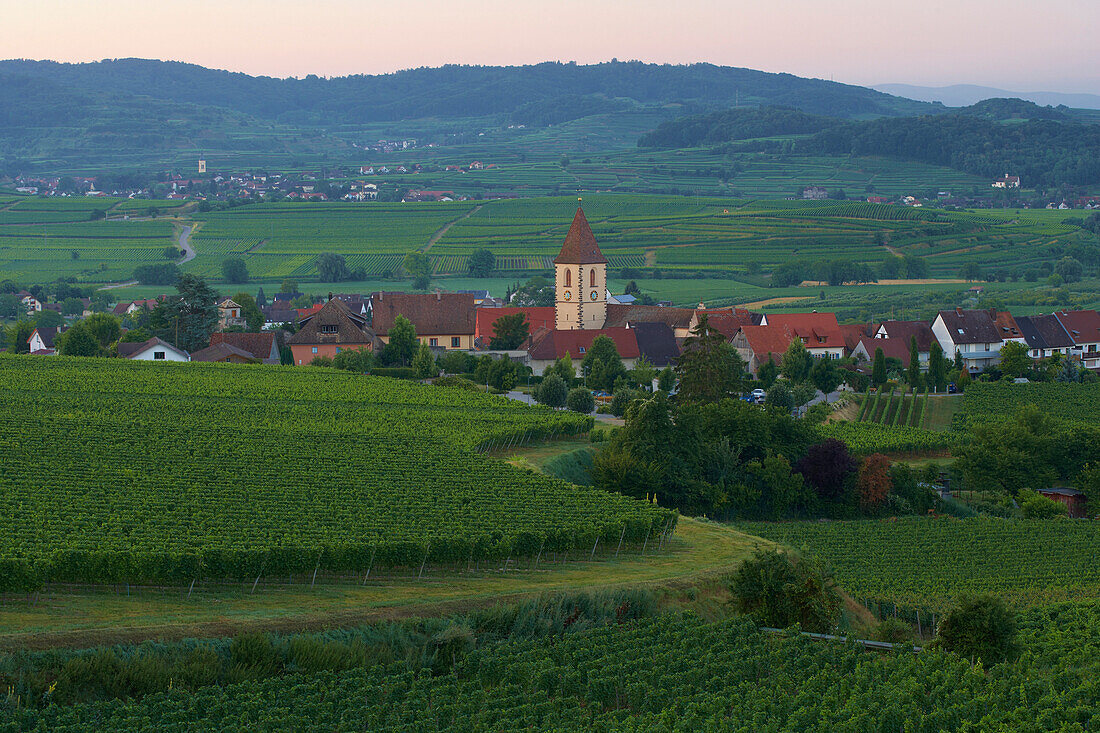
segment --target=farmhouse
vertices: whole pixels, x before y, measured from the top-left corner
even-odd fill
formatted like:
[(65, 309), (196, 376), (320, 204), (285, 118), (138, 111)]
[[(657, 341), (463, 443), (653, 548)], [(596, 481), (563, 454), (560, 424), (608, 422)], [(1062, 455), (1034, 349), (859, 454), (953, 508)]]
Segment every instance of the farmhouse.
[(1080, 358), (1085, 367), (1094, 370), (1100, 369), (1100, 313), (1094, 310), (1083, 310), (1081, 311), (1059, 311), (1054, 314), (1073, 340), (1072, 354)]
[(1020, 176), (1011, 176), (1006, 173), (1000, 178), (996, 179), (991, 183), (991, 187), (995, 188), (1008, 189), (1014, 188), (1016, 189), (1020, 188)]
[(331, 299), (313, 314), (300, 321), (301, 329), (288, 340), (295, 366), (308, 364), (318, 357), (334, 358), (340, 351), (351, 349), (361, 349), (373, 352), (380, 348), (381, 342), (367, 323), (364, 317), (355, 313), (341, 300)]
[(154, 337), (142, 343), (119, 343), (116, 348), (120, 357), (135, 360), (147, 360), (184, 362), (191, 361), (188, 353), (157, 337)]
[(371, 295), (369, 306), (373, 331), (384, 343), (388, 343), (389, 334), (397, 317), (402, 315), (414, 324), (419, 341), (433, 347), (467, 350), (473, 348), (477, 322), (474, 296), (455, 293), (434, 293), (422, 294), (395, 292), (376, 292)]
[(28, 339), (29, 353), (40, 355), (52, 355), (56, 353), (55, 346), (55, 339), (64, 329), (64, 327), (36, 327)]

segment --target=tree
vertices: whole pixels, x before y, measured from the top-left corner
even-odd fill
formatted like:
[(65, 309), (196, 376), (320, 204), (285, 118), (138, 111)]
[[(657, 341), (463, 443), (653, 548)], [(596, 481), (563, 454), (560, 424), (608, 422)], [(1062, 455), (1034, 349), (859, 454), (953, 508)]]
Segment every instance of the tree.
[(425, 343), (421, 343), (412, 361), (412, 366), (420, 380), (434, 377), (439, 373), (430, 347)]
[(990, 595), (962, 598), (958, 606), (947, 613), (940, 622), (936, 641), (938, 645), (973, 662), (981, 660), (986, 666), (1013, 659), (1019, 651), (1016, 640), (1018, 630), (1016, 618), (1001, 598)]
[(164, 264), (144, 265), (136, 267), (133, 273), (133, 278), (143, 285), (171, 285), (176, 283), (181, 275), (178, 266), (174, 263), (162, 263)]
[(1056, 264), (1054, 268), (1054, 273), (1060, 276), (1065, 283), (1070, 283), (1079, 281), (1082, 277), (1083, 273), (1083, 266), (1081, 262), (1072, 257), (1067, 256), (1061, 258)]
[(101, 347), (106, 347), (117, 341), (121, 335), (121, 326), (119, 321), (114, 315), (103, 313), (98, 313), (90, 316), (82, 322), (83, 327), (92, 335)]
[(982, 271), (980, 265), (974, 262), (971, 262), (964, 265), (959, 272), (959, 278), (968, 281), (976, 281), (981, 279)]
[(241, 307), (241, 312), (245, 319), (246, 323), (246, 331), (256, 333), (262, 331), (265, 321), (264, 316), (257, 302), (250, 294), (243, 292), (239, 292), (231, 298)]
[(389, 332), (389, 340), (384, 349), (384, 361), (388, 364), (404, 366), (409, 364), (416, 352), (418, 342), (414, 325), (405, 317), (399, 314), (395, 319), (394, 323)]
[(857, 484), (861, 509), (867, 513), (871, 513), (879, 509), (884, 505), (892, 487), (892, 481), (890, 472), (891, 462), (889, 458), (880, 453), (874, 453), (865, 457), (860, 465), (857, 480)]
[(614, 389), (615, 381), (626, 374), (626, 369), (612, 339), (604, 335), (600, 335), (594, 339), (582, 362), (582, 369), (586, 376), (588, 388), (610, 391)]
[(813, 357), (805, 347), (801, 339), (796, 336), (791, 342), (782, 359), (781, 368), (781, 374), (793, 383), (800, 383), (809, 379), (813, 363)]
[(419, 251), (408, 252), (403, 261), (404, 269), (412, 275), (414, 279), (413, 285), (414, 289), (421, 290), (427, 289), (429, 285), (432, 271), (432, 264), (428, 255)]
[(227, 282), (234, 284), (240, 284), (248, 282), (249, 275), (245, 261), (241, 258), (228, 258), (222, 261), (221, 266), (223, 277)]
[(1080, 471), (1074, 481), (1075, 488), (1084, 493), (1090, 515), (1100, 514), (1100, 462), (1091, 462)]
[(563, 379), (558, 374), (551, 374), (543, 379), (536, 390), (535, 397), (537, 402), (554, 408), (558, 408), (565, 405), (568, 397), (568, 389)]
[(915, 336), (911, 336), (910, 345), (910, 359), (906, 377), (910, 387), (914, 392), (918, 390), (920, 386), (921, 375), (918, 346)]
[(568, 392), (566, 403), (568, 408), (572, 411), (584, 414), (589, 414), (593, 412), (595, 408), (594, 398), (591, 391), (583, 387), (576, 387)]
[(62, 311), (64, 315), (79, 315), (83, 313), (84, 309), (84, 302), (79, 298), (71, 297), (64, 299), (62, 306)]
[(942, 348), (936, 340), (933, 340), (930, 347), (930, 352), (929, 365), (927, 377), (929, 386), (936, 392), (946, 389), (946, 383), (947, 361), (944, 356)]
[(752, 616), (762, 625), (785, 628), (798, 623), (804, 631), (828, 633), (834, 630), (840, 618), (842, 598), (830, 571), (822, 562), (814, 558), (804, 557), (793, 560), (787, 553), (772, 549), (758, 550), (754, 556), (741, 564), (731, 584), (731, 590), (742, 611)]
[(279, 292), (289, 294), (298, 292), (298, 284), (295, 280), (289, 279), (284, 279), (281, 283)]
[(653, 382), (657, 375), (657, 370), (643, 354), (637, 359), (631, 372), (635, 382), (647, 390), (651, 390)]
[(1032, 362), (1025, 345), (1015, 341), (1006, 341), (1000, 351), (1001, 360), (999, 366), (1001, 373), (1014, 378), (1022, 377), (1032, 366)]
[(1081, 370), (1072, 358), (1065, 358), (1062, 367), (1057, 374), (1055, 380), (1061, 383), (1073, 383), (1081, 381)]
[(774, 384), (779, 374), (779, 367), (775, 362), (771, 354), (769, 355), (768, 361), (759, 367), (757, 377), (763, 389), (767, 390)]
[(1068, 512), (1067, 506), (1060, 502), (1042, 495), (1029, 489), (1025, 489), (1016, 494), (1024, 519), (1049, 519), (1066, 516)]
[(5, 333), (7, 346), (7, 350), (12, 353), (21, 354), (29, 353), (29, 340), (35, 329), (35, 323), (24, 319), (20, 319), (6, 329)]
[(530, 278), (526, 284), (516, 289), (511, 298), (511, 304), (518, 307), (549, 307), (555, 305), (556, 291), (554, 284), (545, 278), (540, 276)]
[(965, 392), (971, 381), (971, 379), (968, 368), (964, 367), (960, 372), (956, 380), (956, 386), (960, 392)]
[(965, 367), (965, 363), (962, 357), (960, 349), (956, 349), (954, 357), (953, 367), (955, 370), (962, 371)]
[(842, 377), (833, 360), (828, 358), (816, 359), (811, 371), (810, 379), (814, 386), (824, 394), (827, 402), (829, 393), (837, 389), (842, 381)]
[(368, 372), (373, 364), (374, 359), (370, 351), (363, 349), (345, 349), (337, 353), (333, 359), (333, 366), (338, 369), (359, 373), (364, 373)]
[(884, 385), (887, 380), (886, 366), (884, 353), (881, 347), (875, 349), (873, 363), (871, 381), (873, 386), (878, 387)]
[(847, 481), (856, 469), (856, 462), (849, 452), (846, 444), (834, 438), (828, 438), (809, 447), (806, 454), (796, 463), (795, 468), (822, 499), (829, 501), (840, 501), (844, 497)]
[(210, 334), (216, 329), (218, 319), (217, 300), (217, 293), (209, 287), (203, 278), (189, 274), (183, 274), (176, 285), (178, 296), (167, 307), (166, 317), (170, 331), (166, 334), (176, 347), (191, 352), (199, 350), (209, 345)]
[(337, 282), (348, 279), (349, 271), (344, 256), (336, 253), (326, 252), (321, 254), (316, 258), (315, 263), (319, 278), (323, 282)]
[(675, 387), (676, 381), (675, 371), (670, 367), (665, 367), (660, 373), (658, 379), (658, 389), (668, 393)]
[(518, 349), (527, 339), (529, 335), (529, 326), (524, 312), (502, 316), (493, 322), (493, 335), (490, 340), (490, 349), (497, 350), (509, 350)]
[(491, 251), (485, 248), (481, 248), (474, 251), (469, 258), (468, 263), (468, 271), (471, 276), (481, 278), (489, 277), (495, 269), (495, 257)]
[(4, 294), (0, 296), (0, 320), (13, 319), (25, 313), (25, 309), (22, 304), (20, 298), (14, 294)]
[(795, 407), (795, 401), (788, 383), (784, 381), (777, 381), (766, 391), (765, 404), (769, 407), (773, 407), (778, 410), (788, 413)]
[(742, 390), (744, 375), (744, 362), (736, 351), (726, 340), (725, 336), (709, 326), (708, 316), (704, 313), (699, 316), (698, 323), (684, 342), (681, 354), (676, 360), (675, 370), (680, 384), (677, 399), (685, 403), (711, 402), (739, 395)]
[(81, 356), (85, 357), (98, 356), (101, 352), (101, 347), (95, 338), (81, 322), (59, 335), (55, 343), (59, 354), (66, 356)]
[(555, 373), (559, 375), (567, 385), (571, 385), (576, 378), (576, 372), (569, 352), (544, 369), (543, 377), (545, 377)]
[(63, 317), (55, 311), (48, 309), (43, 309), (36, 314), (34, 319), (36, 327), (44, 328), (47, 327), (61, 327), (64, 323)]

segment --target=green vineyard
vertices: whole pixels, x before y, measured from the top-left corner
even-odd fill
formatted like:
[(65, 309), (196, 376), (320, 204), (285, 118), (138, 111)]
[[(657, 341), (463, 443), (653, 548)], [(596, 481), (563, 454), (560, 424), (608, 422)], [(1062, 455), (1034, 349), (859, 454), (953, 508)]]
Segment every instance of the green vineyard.
[(183, 583), (195, 579), (289, 578), (303, 573), (364, 574), (372, 568), (465, 568), (468, 563), (598, 552), (639, 544), (675, 528), (675, 513), (617, 495), (583, 488), (484, 457), (481, 446), (588, 431), (591, 418), (521, 405), (500, 397), (326, 370), (23, 357), (1, 355), (0, 360), (0, 461), (0, 591), (36, 587), (43, 582)]
[(875, 424), (868, 422), (848, 422), (840, 421), (818, 425), (818, 431), (823, 437), (839, 439), (846, 443), (853, 453), (863, 455), (879, 452), (884, 453), (898, 453), (935, 452), (949, 450), (967, 441), (967, 434), (953, 431), (933, 431), (915, 427)]
[(938, 611), (950, 606), (960, 595), (993, 592), (1021, 606), (1100, 597), (1100, 529), (1095, 522), (1019, 520), (1007, 520), (984, 517), (964, 520), (909, 518), (874, 521), (762, 523), (738, 524), (740, 530), (821, 556), (833, 565), (839, 584), (854, 597)]
[(1046, 613), (1030, 613), (1022, 623), (1023, 654), (1018, 662), (984, 669), (958, 656), (929, 648), (918, 654), (879, 654), (849, 644), (814, 641), (800, 635), (768, 635), (746, 616), (710, 624), (693, 615), (637, 620), (539, 640), (510, 642), (458, 655), (446, 673), (417, 672), (400, 663), (351, 670), (296, 674), (195, 690), (175, 689), (143, 698), (7, 711), (0, 718), (0, 731), (213, 731), (230, 730), (303, 731), (526, 731), (530, 730), (641, 731), (792, 731), (1095, 730), (1100, 724), (1095, 695), (1097, 624), (1096, 607), (1068, 606)]
[(975, 382), (968, 386), (963, 397), (963, 407), (960, 419), (966, 424), (973, 424), (990, 419), (1010, 416), (1023, 406), (1034, 405), (1047, 414), (1053, 415), (1065, 420), (1079, 421), (1095, 424), (1100, 420), (1100, 383), (1081, 384), (1054, 382), (1045, 382), (1021, 384), (1000, 381), (996, 382)]

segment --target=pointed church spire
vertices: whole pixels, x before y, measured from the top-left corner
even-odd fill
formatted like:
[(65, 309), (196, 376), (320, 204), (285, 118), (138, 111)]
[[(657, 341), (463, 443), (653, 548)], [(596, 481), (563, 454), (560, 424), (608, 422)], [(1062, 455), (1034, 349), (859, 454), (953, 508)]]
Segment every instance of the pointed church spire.
[(608, 262), (600, 250), (590, 226), (587, 221), (582, 210), (579, 206), (574, 219), (565, 239), (559, 255), (552, 261), (556, 264), (604, 264)]

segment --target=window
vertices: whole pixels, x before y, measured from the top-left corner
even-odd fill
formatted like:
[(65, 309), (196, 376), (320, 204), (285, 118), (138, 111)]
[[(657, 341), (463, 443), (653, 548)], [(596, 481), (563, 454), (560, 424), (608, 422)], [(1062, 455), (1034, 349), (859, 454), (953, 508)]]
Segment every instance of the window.
[(596, 287), (596, 272), (593, 268), (590, 272), (590, 287)]
[(156, 351), (153, 356), (154, 360), (165, 360), (166, 356), (164, 351)]
[(311, 350), (313, 354), (317, 354), (318, 352), (318, 347), (312, 347), (312, 350)]
[(320, 332), (328, 334), (334, 334), (338, 333), (339, 329), (339, 325), (330, 325), (324, 324), (320, 326)]
[(341, 351), (341, 349), (340, 347), (336, 347), (335, 351), (338, 355)]
[(438, 342), (438, 338), (430, 338), (429, 341), (429, 345), (433, 347), (437, 347), (439, 345)]
[(586, 352), (586, 348), (582, 346), (580, 347), (579, 348), (579, 353), (581, 354), (585, 354)]
[(565, 281), (564, 283), (565, 287), (571, 287), (571, 271), (566, 268), (565, 275)]
[(451, 337), (451, 348), (460, 348), (461, 344), (461, 340), (460, 337)]

